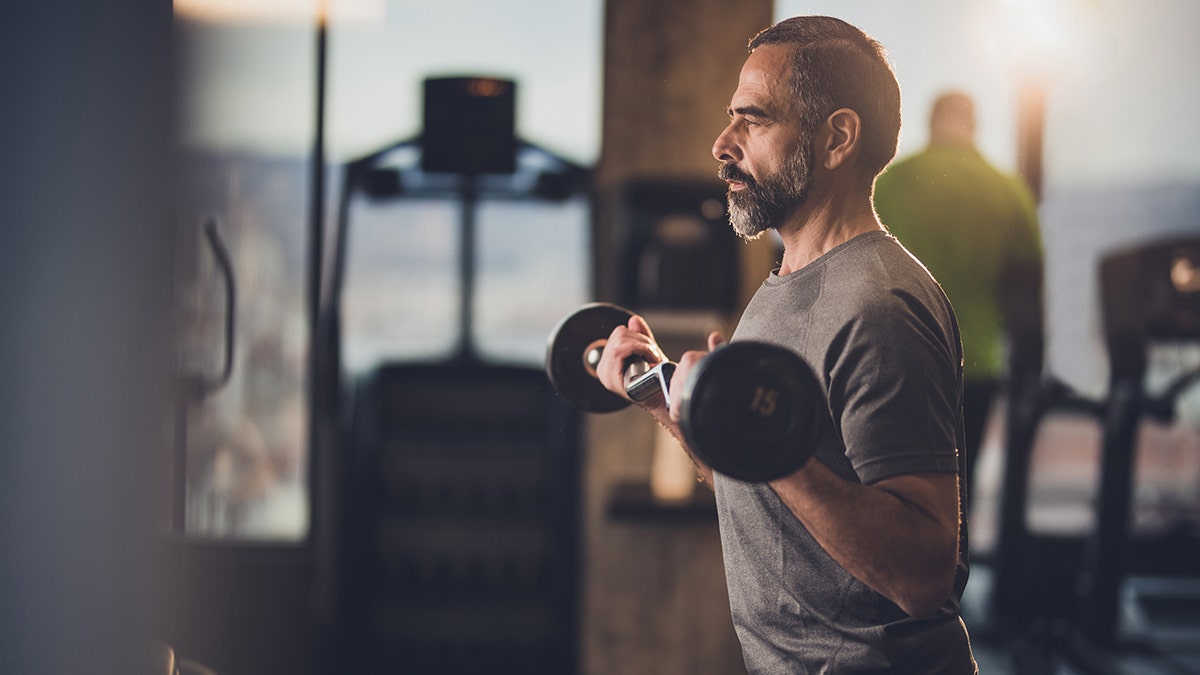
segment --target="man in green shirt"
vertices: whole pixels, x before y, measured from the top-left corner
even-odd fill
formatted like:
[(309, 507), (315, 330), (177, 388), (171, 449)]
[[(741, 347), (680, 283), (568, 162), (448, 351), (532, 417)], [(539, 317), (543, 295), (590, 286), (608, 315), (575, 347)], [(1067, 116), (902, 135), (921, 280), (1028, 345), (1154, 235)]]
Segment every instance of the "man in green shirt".
[(969, 490), (986, 422), (998, 384), (1005, 376), (1006, 350), (1021, 344), (1022, 360), (1027, 360), (1024, 345), (1034, 342), (1034, 364), (1023, 364), (1020, 368), (1041, 370), (1041, 249), (1035, 200), (1027, 185), (1018, 177), (1004, 174), (991, 165), (976, 148), (973, 103), (967, 95), (953, 91), (936, 99), (930, 118), (930, 142), (923, 151), (892, 164), (877, 180), (874, 196), (876, 209), (886, 227), (924, 264), (943, 287), (953, 305), (959, 321), (964, 352), (966, 452), (966, 482)]

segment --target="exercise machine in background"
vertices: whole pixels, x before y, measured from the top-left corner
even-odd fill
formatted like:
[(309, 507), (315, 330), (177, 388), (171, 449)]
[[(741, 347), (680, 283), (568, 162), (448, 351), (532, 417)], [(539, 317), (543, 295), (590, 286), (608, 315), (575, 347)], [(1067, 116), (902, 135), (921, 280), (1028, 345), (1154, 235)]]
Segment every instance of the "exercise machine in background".
[[(1144, 422), (1164, 424), (1175, 421), (1179, 401), (1200, 378), (1200, 363), (1183, 363), (1151, 387), (1149, 361), (1156, 347), (1196, 349), (1200, 344), (1200, 239), (1186, 238), (1154, 242), (1109, 253), (1099, 264), (1103, 325), (1110, 375), (1108, 394), (1101, 400), (1089, 400), (1052, 379), (1025, 383), (1010, 400), (998, 539), (988, 617), (996, 635), (1013, 645), (1013, 663), (1018, 673), (1055, 673), (1063, 662), (1086, 673), (1200, 672), (1200, 504), (1152, 527), (1133, 527), (1139, 432)], [(1049, 535), (1032, 531), (1027, 518), (1031, 457), (1039, 426), (1051, 415), (1074, 414), (1093, 420), (1100, 430), (1099, 467), (1092, 524), (1081, 536)]]
[[(490, 358), (479, 350), (475, 326), (481, 303), (476, 298), (476, 209), (485, 200), (530, 203), (556, 202), (590, 195), (590, 171), (514, 136), (515, 83), (493, 77), (427, 79), (425, 90), (425, 127), (423, 136), (395, 143), (345, 165), (326, 344), (332, 344), (325, 372), (336, 373), (344, 426), (337, 470), (338, 556), (337, 663), (345, 672), (495, 673), (576, 672), (578, 657), (580, 415), (555, 394), (540, 367)], [(456, 345), (440, 359), (386, 357), (359, 371), (345, 368), (342, 317), (347, 241), (356, 235), (350, 220), (360, 197), (373, 204), (412, 201), (453, 205), (459, 215), (457, 245), (459, 256), (456, 283), (459, 306)], [(412, 230), (418, 232), (454, 224), (435, 219)], [(512, 239), (525, 241), (520, 223), (513, 223)], [(401, 239), (398, 256), (419, 244)]]

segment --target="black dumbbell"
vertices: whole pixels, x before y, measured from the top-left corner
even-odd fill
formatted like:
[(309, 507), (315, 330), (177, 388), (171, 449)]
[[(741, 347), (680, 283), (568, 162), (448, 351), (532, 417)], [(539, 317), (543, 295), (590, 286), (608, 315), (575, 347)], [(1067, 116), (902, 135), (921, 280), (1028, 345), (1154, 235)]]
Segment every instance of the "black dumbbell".
[[(720, 346), (696, 364), (682, 388), (680, 425), (686, 442), (699, 459), (714, 470), (732, 478), (750, 482), (763, 482), (784, 476), (798, 469), (814, 451), (818, 432), (827, 417), (821, 386), (806, 363), (795, 352), (762, 342), (740, 341)], [(603, 387), (595, 371), (607, 339), (616, 327), (626, 325), (633, 313), (608, 302), (586, 305), (561, 320), (550, 336), (546, 359), (546, 371), (555, 389), (576, 406), (588, 412), (603, 413), (624, 409), (631, 401)], [(634, 401), (645, 401), (657, 395), (667, 399), (675, 363), (665, 362), (651, 366), (639, 359), (627, 364), (625, 373), (626, 393)]]

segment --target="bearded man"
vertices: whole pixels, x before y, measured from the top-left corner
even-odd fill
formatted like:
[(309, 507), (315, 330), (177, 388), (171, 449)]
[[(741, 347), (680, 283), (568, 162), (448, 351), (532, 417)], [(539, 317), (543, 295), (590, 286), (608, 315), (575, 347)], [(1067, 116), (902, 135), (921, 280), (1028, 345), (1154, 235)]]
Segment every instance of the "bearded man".
[[(881, 45), (856, 27), (830, 17), (794, 17), (755, 35), (728, 110), (729, 122), (711, 149), (728, 187), (730, 222), (747, 239), (774, 229), (785, 245), (781, 266), (764, 281), (742, 315), (731, 340), (760, 340), (792, 349), (809, 363), (824, 389), (824, 400), (805, 402), (826, 413), (812, 458), (791, 474), (766, 483), (746, 483), (724, 476), (696, 460), (700, 476), (715, 491), (731, 611), (750, 673), (977, 673), (968, 634), (959, 614), (967, 574), (966, 524), (962, 508), (962, 352), (955, 314), (938, 284), (881, 224), (871, 202), (875, 178), (895, 154), (900, 125), (900, 90)], [(636, 316), (611, 334), (597, 371), (606, 388), (624, 396), (623, 366), (631, 357), (660, 362), (663, 355), (643, 318)], [(679, 438), (681, 386), (704, 351), (685, 352), (672, 379), (669, 409), (659, 397), (640, 404)], [(710, 351), (724, 340), (716, 332), (708, 338)]]

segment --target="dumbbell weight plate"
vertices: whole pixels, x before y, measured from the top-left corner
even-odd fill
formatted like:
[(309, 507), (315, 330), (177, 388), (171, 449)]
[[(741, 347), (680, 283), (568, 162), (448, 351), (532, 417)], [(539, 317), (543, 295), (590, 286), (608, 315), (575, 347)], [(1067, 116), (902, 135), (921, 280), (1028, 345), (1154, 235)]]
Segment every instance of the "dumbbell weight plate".
[(723, 345), (698, 362), (690, 374), (683, 390), (681, 426), (686, 440), (699, 459), (717, 472), (738, 480), (750, 482), (762, 482), (786, 476), (799, 468), (811, 456), (819, 430), (818, 421), (826, 406), (820, 386), (808, 365), (795, 353), (777, 346), (747, 340)]
[(632, 315), (628, 310), (608, 303), (593, 303), (584, 306), (561, 320), (550, 334), (546, 357), (546, 371), (555, 389), (577, 407), (587, 412), (600, 413), (612, 412), (624, 408), (630, 404), (628, 400), (606, 389), (596, 377), (593, 364), (588, 363), (588, 352), (603, 346), (614, 329), (627, 324)]

